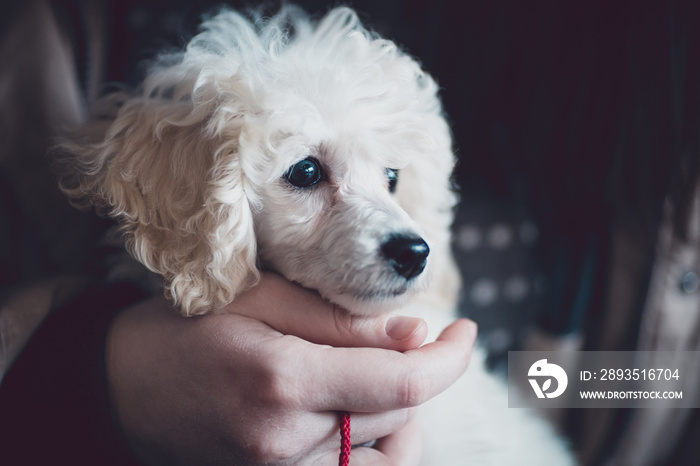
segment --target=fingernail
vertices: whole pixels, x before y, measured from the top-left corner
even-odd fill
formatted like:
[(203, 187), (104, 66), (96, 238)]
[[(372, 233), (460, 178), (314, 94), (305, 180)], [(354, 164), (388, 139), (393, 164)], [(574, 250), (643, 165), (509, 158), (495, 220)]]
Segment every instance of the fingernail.
[(393, 316), (387, 320), (385, 327), (385, 332), (392, 340), (403, 341), (408, 339), (417, 333), (417, 332), (425, 323), (423, 319), (403, 316)]

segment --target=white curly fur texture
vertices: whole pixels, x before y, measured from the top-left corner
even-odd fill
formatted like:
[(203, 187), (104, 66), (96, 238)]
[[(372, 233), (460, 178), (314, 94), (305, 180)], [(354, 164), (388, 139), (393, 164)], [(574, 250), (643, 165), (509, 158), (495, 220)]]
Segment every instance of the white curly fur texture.
[[(199, 314), (226, 304), (258, 279), (256, 244), (274, 243), (262, 251), (262, 259), (274, 259), (287, 246), (298, 256), (287, 258), (285, 270), (309, 259), (303, 250), (314, 249), (326, 235), (310, 220), (320, 209), (333, 209), (346, 217), (338, 222), (349, 227), (364, 221), (334, 204), (335, 200), (365, 202), (365, 207), (355, 205), (357, 213), (368, 212), (375, 194), (355, 185), (353, 178), (380, 180), (384, 167), (403, 168), (401, 190), (405, 192), (407, 214), (434, 232), (434, 241), (445, 243), (454, 195), (447, 189), (453, 162), (448, 128), (443, 119), (434, 81), (390, 41), (379, 39), (363, 29), (354, 13), (346, 8), (333, 11), (316, 26), (299, 10), (290, 6), (270, 20), (253, 23), (233, 11), (226, 11), (208, 20), (183, 53), (165, 56), (156, 64), (137, 95), (126, 92), (113, 94), (101, 102), (103, 118), (87, 126), (79, 135), (61, 145), (64, 151), (75, 155), (81, 175), (62, 179), (63, 190), (79, 204), (86, 199), (122, 222), (131, 252), (147, 267), (165, 278), (169, 293), (186, 315)], [(331, 164), (349, 157), (374, 163), (365, 165), (355, 164), (347, 174), (341, 163), (328, 169), (332, 184), (314, 194), (296, 193), (280, 183), (282, 173), (297, 160), (311, 154)], [(303, 267), (316, 275), (314, 283), (290, 277), (324, 292), (325, 286), (313, 286), (330, 271)], [(357, 279), (363, 275), (344, 270), (345, 275)], [(395, 204), (384, 194), (387, 209)], [(375, 216), (378, 224), (390, 217)], [(296, 34), (287, 35), (291, 25)]]
[[(435, 331), (453, 318), (459, 281), (450, 253), (449, 229), (456, 198), (449, 181), (454, 162), (449, 128), (443, 116), (436, 83), (414, 60), (390, 42), (364, 29), (353, 10), (337, 7), (316, 23), (297, 8), (288, 6), (271, 19), (253, 15), (253, 20), (226, 10), (207, 20), (183, 53), (161, 56), (137, 93), (119, 92), (104, 98), (100, 117), (61, 145), (69, 169), (61, 180), (64, 191), (79, 205), (91, 205), (120, 221), (133, 256), (165, 279), (167, 290), (186, 315), (200, 314), (224, 305), (257, 281), (260, 265), (274, 269), (355, 313), (374, 313), (399, 309), (425, 317)], [(426, 464), (571, 464), (571, 458), (548, 426), (527, 411), (507, 409), (505, 386), (486, 373), (478, 355), (467, 374), (448, 394), (433, 401), (427, 424)], [(431, 248), (426, 271), (410, 280), (397, 275), (378, 252), (383, 241), (394, 232), (423, 236)], [(312, 188), (295, 188), (283, 176), (290, 166), (309, 156), (320, 162), (325, 178)], [(389, 193), (386, 167), (400, 170), (396, 193)]]

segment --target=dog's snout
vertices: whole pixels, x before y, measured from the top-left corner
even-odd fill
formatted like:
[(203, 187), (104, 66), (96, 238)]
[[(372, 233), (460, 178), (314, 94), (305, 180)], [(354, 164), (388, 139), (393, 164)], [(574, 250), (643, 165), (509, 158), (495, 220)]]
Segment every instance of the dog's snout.
[(381, 245), (381, 251), (383, 255), (398, 274), (408, 279), (414, 278), (422, 272), (426, 265), (426, 260), (429, 253), (429, 248), (426, 242), (421, 238), (416, 236), (400, 235), (392, 235)]

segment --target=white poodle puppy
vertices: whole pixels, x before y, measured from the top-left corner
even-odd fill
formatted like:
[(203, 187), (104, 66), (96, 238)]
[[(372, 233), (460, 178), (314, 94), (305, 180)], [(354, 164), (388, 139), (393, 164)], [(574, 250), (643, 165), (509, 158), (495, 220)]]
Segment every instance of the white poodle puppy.
[[(431, 329), (438, 331), (454, 318), (459, 279), (451, 257), (449, 228), (456, 199), (449, 181), (454, 162), (450, 131), (443, 115), (436, 82), (414, 60), (387, 40), (365, 30), (352, 10), (338, 7), (316, 23), (295, 7), (286, 7), (274, 18), (251, 20), (229, 10), (209, 19), (183, 53), (161, 57), (137, 93), (120, 92), (104, 98), (102, 115), (62, 147), (72, 158), (73, 174), (62, 179), (63, 190), (77, 203), (91, 204), (121, 222), (130, 251), (144, 265), (164, 278), (167, 293), (186, 315), (201, 314), (229, 303), (242, 291), (255, 284), (261, 267), (273, 269), (352, 312), (366, 314), (399, 310), (426, 318)], [(574, 463), (563, 443), (545, 423), (526, 410), (508, 409), (506, 386), (488, 374), (476, 353), (466, 376), (423, 409), (426, 443), (424, 463), (438, 465), (566, 465)]]

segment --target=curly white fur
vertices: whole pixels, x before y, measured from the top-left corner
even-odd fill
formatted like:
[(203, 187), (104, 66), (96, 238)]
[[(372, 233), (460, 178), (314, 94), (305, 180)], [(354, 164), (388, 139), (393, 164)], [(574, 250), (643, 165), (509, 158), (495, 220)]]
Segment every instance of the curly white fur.
[[(447, 242), (448, 211), (455, 202), (447, 184), (452, 165), (449, 131), (442, 117), (435, 82), (391, 42), (374, 37), (361, 27), (354, 12), (338, 8), (316, 26), (298, 9), (289, 7), (270, 20), (252, 23), (235, 12), (225, 11), (208, 21), (182, 54), (163, 56), (145, 81), (140, 94), (116, 93), (103, 101), (103, 111), (110, 120), (93, 122), (79, 137), (62, 145), (64, 150), (75, 155), (85, 176), (63, 179), (64, 191), (77, 200), (86, 198), (122, 221), (131, 252), (148, 268), (164, 277), (170, 293), (186, 314), (199, 314), (227, 303), (257, 279), (256, 220), (259, 244), (276, 243), (263, 250), (263, 258), (277, 257), (283, 247), (293, 250), (298, 257), (285, 261), (286, 268), (309, 258), (298, 247), (317, 248), (319, 233), (308, 220), (334, 200), (330, 188), (310, 199), (278, 185), (282, 174), (296, 159), (312, 153), (323, 159), (355, 157), (375, 161), (372, 166), (355, 165), (353, 174), (332, 173), (340, 182), (331, 188), (348, 194), (340, 200), (358, 198), (351, 176), (366, 180), (363, 170), (378, 179), (384, 167), (407, 168), (401, 177), (418, 181), (402, 184), (414, 191), (410, 196), (433, 201), (409, 203), (409, 215), (435, 232), (435, 241)], [(313, 269), (318, 279), (340, 271), (335, 263), (330, 270)], [(360, 218), (341, 212), (348, 228)], [(345, 270), (344, 274), (357, 280), (361, 275)], [(365, 193), (366, 205), (371, 205), (372, 193)], [(295, 218), (272, 219), (282, 213)], [(287, 35), (291, 25), (296, 35)]]
[[(449, 181), (454, 162), (449, 129), (443, 116), (436, 83), (416, 62), (392, 43), (364, 29), (352, 9), (338, 7), (316, 23), (295, 7), (285, 7), (276, 17), (248, 19), (229, 10), (210, 18), (183, 53), (163, 56), (153, 68), (138, 93), (119, 92), (103, 100), (103, 115), (61, 146), (72, 168), (62, 180), (63, 190), (79, 204), (91, 203), (121, 222), (131, 251), (143, 264), (164, 277), (168, 291), (185, 315), (199, 314), (224, 305), (257, 280), (261, 263), (354, 312), (370, 313), (404, 308), (441, 325), (453, 316), (459, 281), (450, 255), (449, 228), (456, 199)], [(434, 419), (428, 427), (439, 445), (453, 438), (455, 445), (428, 452), (430, 464), (459, 464), (443, 458), (472, 458), (480, 464), (570, 464), (568, 454), (546, 425), (525, 411), (507, 410), (503, 385), (487, 375), (477, 356), (465, 387), (453, 389), (448, 414), (436, 407), (432, 412), (449, 417), (466, 405), (456, 422)], [(396, 274), (378, 251), (386, 237), (397, 232), (423, 236), (431, 248), (427, 271), (409, 280)], [(292, 187), (284, 176), (289, 167), (310, 156), (319, 161), (326, 177), (311, 189)], [(388, 191), (387, 167), (401, 170), (395, 194)]]

